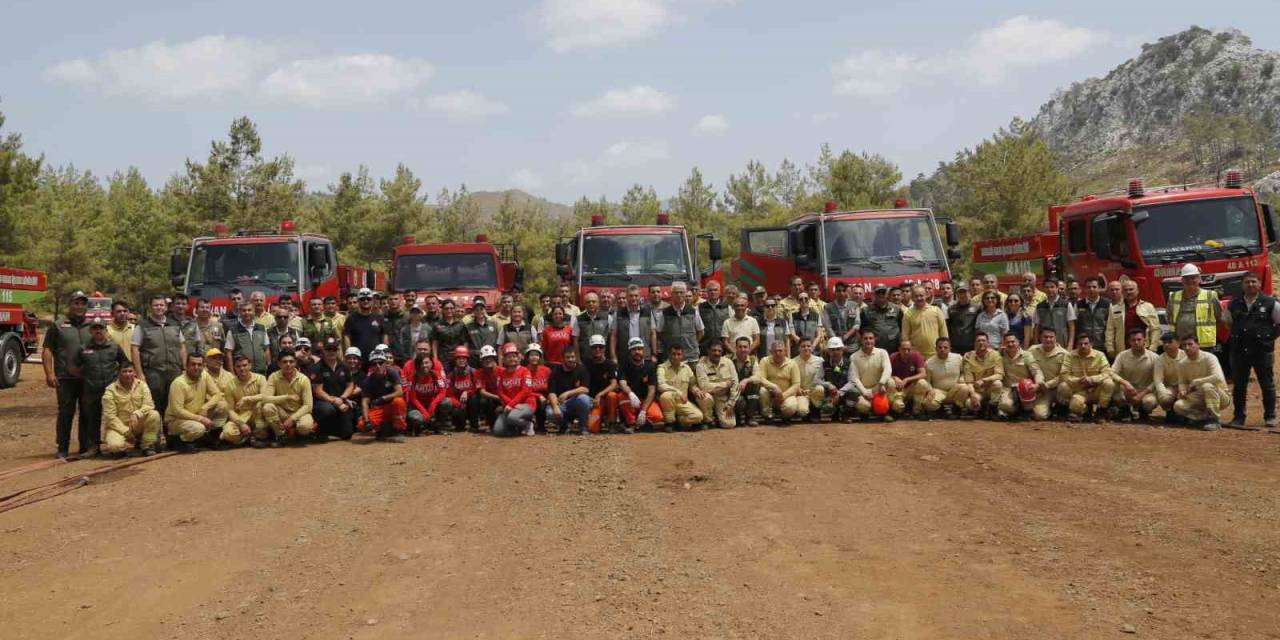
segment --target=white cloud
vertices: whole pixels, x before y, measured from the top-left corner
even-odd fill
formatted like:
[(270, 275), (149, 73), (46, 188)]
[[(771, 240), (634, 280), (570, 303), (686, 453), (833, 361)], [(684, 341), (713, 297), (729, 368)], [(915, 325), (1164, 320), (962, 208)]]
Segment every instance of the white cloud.
[(443, 94), (435, 95), (417, 103), (422, 108), (443, 114), (451, 120), (474, 122), (509, 113), (510, 109), (506, 104), (498, 100), (489, 98), (472, 90), (464, 89)]
[(571, 182), (578, 183), (588, 182), (600, 177), (606, 170), (619, 169), (633, 169), (670, 158), (670, 148), (664, 140), (648, 139), (639, 140), (623, 140), (610, 145), (594, 160), (575, 160), (565, 165), (564, 170)]
[(184, 42), (173, 43), (156, 41), (131, 49), (109, 50), (93, 59), (78, 58), (59, 63), (45, 70), (46, 79), (77, 87), (98, 90), (113, 94), (131, 94), (160, 100), (179, 100), (195, 98), (210, 98), (251, 91), (258, 78), (278, 59), (280, 52), (277, 47), (249, 39), (219, 35), (208, 35)]
[(563, 53), (576, 50), (617, 46), (645, 39), (655, 34), (673, 19), (666, 0), (544, 0), (538, 11), (538, 18), (547, 36), (547, 44), (554, 52)]
[(728, 130), (729, 126), (729, 121), (723, 114), (710, 114), (702, 117), (698, 120), (694, 127), (694, 132), (701, 135), (713, 136), (722, 134)]
[(519, 169), (510, 176), (509, 181), (517, 188), (528, 191), (541, 188), (544, 182), (541, 176), (532, 170), (526, 169)]
[(833, 65), (834, 93), (838, 95), (883, 96), (894, 94), (909, 86), (951, 76), (964, 80), (973, 79), (983, 84), (994, 85), (1007, 81), (1016, 73), (1061, 62), (1083, 54), (1091, 47), (1106, 39), (1107, 35), (1079, 27), (1073, 27), (1057, 20), (1017, 16), (974, 34), (962, 48), (924, 57), (904, 53), (869, 50), (855, 53)]
[(671, 109), (675, 100), (667, 94), (652, 87), (644, 85), (634, 85), (629, 87), (609, 90), (599, 97), (591, 101), (577, 105), (572, 112), (577, 117), (589, 117), (613, 115), (653, 115), (665, 112)]
[(417, 89), (430, 78), (434, 71), (431, 63), (418, 59), (402, 59), (383, 54), (356, 54), (295, 60), (275, 70), (262, 81), (262, 90), (266, 96), (311, 107), (337, 107), (375, 103)]

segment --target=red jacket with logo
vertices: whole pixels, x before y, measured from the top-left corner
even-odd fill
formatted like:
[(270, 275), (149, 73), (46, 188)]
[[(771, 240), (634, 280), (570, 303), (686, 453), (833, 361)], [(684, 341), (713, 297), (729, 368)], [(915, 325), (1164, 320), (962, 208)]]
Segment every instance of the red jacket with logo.
[(503, 404), (509, 409), (521, 404), (529, 403), (532, 395), (531, 384), (531, 375), (528, 369), (522, 366), (518, 366), (513, 370), (502, 367), (496, 369), (494, 376), (498, 394)]

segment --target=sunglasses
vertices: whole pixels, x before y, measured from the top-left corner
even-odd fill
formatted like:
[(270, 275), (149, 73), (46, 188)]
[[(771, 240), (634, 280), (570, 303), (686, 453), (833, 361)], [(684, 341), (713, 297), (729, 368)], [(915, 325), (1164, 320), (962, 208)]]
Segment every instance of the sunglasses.
[(778, 305), (771, 303), (764, 306), (767, 308), (774, 308)]

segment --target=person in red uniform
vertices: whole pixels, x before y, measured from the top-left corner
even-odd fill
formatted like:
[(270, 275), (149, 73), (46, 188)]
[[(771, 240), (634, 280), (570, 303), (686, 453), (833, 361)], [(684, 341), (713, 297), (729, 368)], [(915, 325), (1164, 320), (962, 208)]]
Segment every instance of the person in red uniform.
[(446, 381), (446, 395), (438, 410), (446, 415), (451, 421), (455, 431), (462, 431), (465, 422), (470, 422), (473, 431), (478, 431), (478, 411), (473, 410), (477, 405), (479, 383), (475, 371), (470, 365), (470, 351), (468, 347), (459, 345), (453, 351), (453, 368)]
[(430, 425), (437, 433), (443, 433), (444, 428), (443, 413), (439, 411), (439, 406), (445, 395), (446, 382), (440, 365), (433, 359), (428, 351), (419, 351), (414, 358), (404, 365), (402, 373), (407, 385), (407, 400), (408, 408), (407, 421), (410, 435), (421, 435)]
[(376, 352), (369, 357), (372, 368), (362, 384), (362, 418), (357, 425), (359, 430), (363, 432), (373, 431), (377, 439), (395, 442), (404, 442), (401, 433), (408, 429), (405, 418), (406, 404), (399, 370), (388, 365), (388, 354)]
[(491, 428), (496, 417), (496, 413), (501, 401), (498, 391), (497, 377), (498, 363), (497, 352), (495, 348), (489, 345), (484, 345), (479, 351), (480, 368), (474, 371), (477, 383), (475, 408), (468, 412), (472, 422), (470, 431), (479, 433), (479, 421), (482, 417), (488, 422)]
[(521, 357), (518, 346), (508, 342), (503, 348), (503, 366), (494, 368), (494, 377), (499, 399), (492, 431), (495, 436), (504, 437), (522, 434), (528, 436), (534, 436), (533, 417), (536, 400), (532, 400), (531, 375), (528, 369), (521, 364)]
[(543, 363), (543, 356), (541, 346), (536, 343), (531, 343), (525, 350), (526, 367), (530, 373), (531, 404), (534, 408), (534, 420), (536, 430), (545, 433), (550, 385), (551, 368)]
[(563, 354), (566, 349), (574, 345), (574, 340), (572, 328), (568, 322), (565, 310), (560, 305), (551, 310), (549, 321), (543, 329), (540, 338), (540, 343), (545, 351), (545, 356), (548, 363), (556, 365), (563, 365)]

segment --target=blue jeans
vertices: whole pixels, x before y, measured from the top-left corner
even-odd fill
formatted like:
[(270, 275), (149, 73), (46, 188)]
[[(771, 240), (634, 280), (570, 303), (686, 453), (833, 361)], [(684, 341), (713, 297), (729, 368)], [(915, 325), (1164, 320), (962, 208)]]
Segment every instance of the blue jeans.
[(578, 422), (580, 430), (586, 432), (588, 428), (588, 422), (593, 403), (589, 395), (583, 394), (571, 398), (560, 405), (562, 415), (560, 419), (560, 426), (562, 431), (567, 431), (576, 419)]

